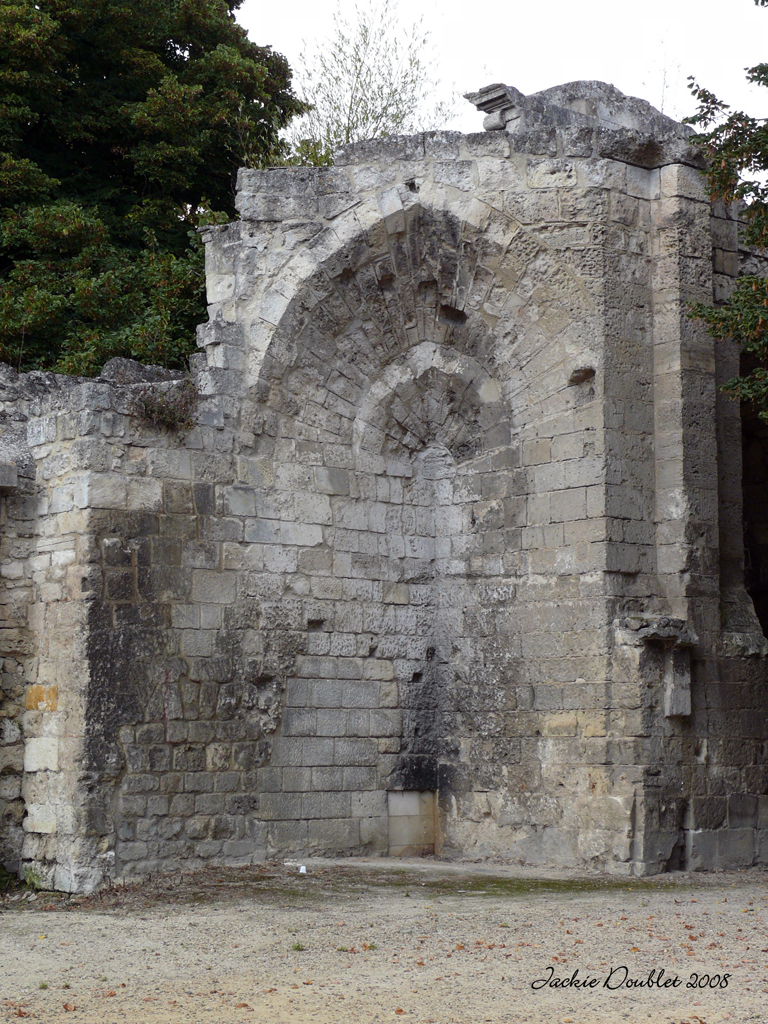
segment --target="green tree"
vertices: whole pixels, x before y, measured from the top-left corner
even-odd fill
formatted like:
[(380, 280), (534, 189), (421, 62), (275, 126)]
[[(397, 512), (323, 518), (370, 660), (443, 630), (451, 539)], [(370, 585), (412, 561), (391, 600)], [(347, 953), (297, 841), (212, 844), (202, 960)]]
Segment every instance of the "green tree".
[[(760, 249), (768, 249), (768, 121), (735, 111), (708, 90), (690, 79), (690, 88), (699, 104), (698, 112), (686, 121), (702, 129), (695, 138), (708, 160), (708, 184), (711, 197), (728, 203), (745, 202), (743, 242)], [(754, 403), (762, 419), (768, 420), (768, 279), (751, 274), (738, 279), (730, 302), (722, 307), (694, 304), (689, 312), (692, 318), (704, 321), (715, 338), (737, 338), (746, 356), (744, 373), (725, 384), (725, 390), (742, 400)], [(768, 63), (763, 63), (747, 70), (747, 81), (768, 87)], [(768, 0), (754, 0), (757, 6), (768, 7)]]
[(284, 57), (251, 43), (233, 15), (243, 0), (5, 0), (0, 7), (0, 358), (22, 368), (51, 367), (90, 375), (114, 354), (179, 366), (194, 347), (194, 326), (204, 319), (202, 254), (195, 230), (205, 219), (228, 219), (234, 215), (234, 171), (244, 163), (255, 167), (274, 160), (282, 152), (279, 134), (291, 117), (305, 109), (291, 90), (291, 74)]
[(429, 34), (419, 22), (406, 29), (398, 27), (396, 0), (381, 0), (378, 6), (357, 9), (354, 22), (344, 18), (338, 5), (333, 17), (334, 30), (331, 38), (317, 41), (311, 51), (304, 50), (299, 59), (296, 72), (299, 89), (309, 109), (291, 128), (288, 137), (291, 147), (292, 162), (307, 164), (329, 164), (335, 149), (343, 144), (395, 134), (408, 134), (442, 127), (452, 116), (452, 105), (432, 100), (439, 83), (434, 77), (429, 59)]

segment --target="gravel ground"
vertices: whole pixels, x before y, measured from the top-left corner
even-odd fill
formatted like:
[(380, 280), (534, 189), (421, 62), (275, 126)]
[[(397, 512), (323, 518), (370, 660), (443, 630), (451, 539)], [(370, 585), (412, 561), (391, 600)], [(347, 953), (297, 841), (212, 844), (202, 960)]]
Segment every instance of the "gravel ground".
[(172, 879), (160, 878), (83, 899), (15, 889), (0, 898), (0, 1021), (26, 1018), (48, 1022), (139, 1022), (234, 1024), (267, 1021), (271, 1024), (363, 1024), (403, 1020), (431, 1024), (523, 1024), (615, 1024), (626, 1021), (664, 1024), (768, 1021), (768, 873), (761, 871), (705, 875), (677, 874), (642, 880), (527, 872), (498, 866), (373, 860), (308, 862), (306, 876), (292, 866), (207, 871)]

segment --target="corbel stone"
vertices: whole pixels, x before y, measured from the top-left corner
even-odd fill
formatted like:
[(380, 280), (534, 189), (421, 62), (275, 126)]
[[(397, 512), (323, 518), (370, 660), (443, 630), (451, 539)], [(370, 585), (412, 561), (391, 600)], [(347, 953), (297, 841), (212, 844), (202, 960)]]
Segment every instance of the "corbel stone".
[(465, 94), (465, 98), (479, 110), (487, 115), (482, 123), (485, 130), (490, 131), (502, 130), (506, 128), (508, 123), (520, 117), (525, 101), (525, 96), (516, 88), (499, 83), (495, 83), (486, 87), (475, 93)]

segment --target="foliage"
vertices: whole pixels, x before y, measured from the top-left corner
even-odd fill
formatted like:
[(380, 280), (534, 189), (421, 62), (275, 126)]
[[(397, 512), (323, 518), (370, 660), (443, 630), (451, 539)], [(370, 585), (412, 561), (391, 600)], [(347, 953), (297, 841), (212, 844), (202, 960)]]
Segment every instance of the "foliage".
[(275, 159), (281, 151), (279, 132), (303, 106), (292, 93), (289, 67), (283, 57), (251, 43), (233, 17), (242, 0), (5, 0), (0, 8), (0, 357), (20, 368), (47, 367), (92, 374), (110, 357), (123, 354), (146, 362), (180, 365), (194, 344), (194, 326), (204, 319), (202, 251), (194, 230), (204, 221), (234, 216), (234, 170), (243, 163), (257, 166)]
[[(768, 121), (735, 111), (693, 80), (689, 79), (691, 91), (700, 104), (697, 113), (686, 121), (703, 129), (694, 138), (708, 159), (708, 184), (711, 197), (728, 203), (743, 202), (744, 225), (743, 242), (760, 249), (768, 249)], [(738, 279), (730, 303), (719, 307), (693, 303), (689, 311), (692, 318), (704, 321), (715, 338), (738, 338), (752, 368), (727, 383), (723, 389), (736, 397), (755, 404), (762, 419), (768, 419), (768, 281), (760, 276), (746, 275)], [(747, 81), (768, 87), (768, 62), (747, 70)], [(768, 0), (754, 0), (757, 6), (768, 7)]]
[(22, 872), (24, 883), (27, 887), (36, 891), (41, 890), (43, 886), (41, 875), (29, 865), (25, 865)]
[(408, 134), (440, 127), (453, 115), (449, 105), (430, 102), (438, 83), (434, 78), (428, 56), (429, 34), (419, 21), (408, 30), (398, 31), (396, 0), (381, 0), (378, 6), (357, 8), (354, 22), (345, 20), (338, 5), (333, 18), (334, 31), (331, 39), (317, 41), (310, 54), (305, 49), (299, 60), (296, 77), (310, 110), (290, 128), (291, 163), (320, 165), (330, 163), (333, 151), (343, 144), (393, 134)]
[(134, 412), (155, 427), (163, 428), (173, 433), (182, 433), (191, 429), (195, 424), (195, 418), (198, 395), (193, 381), (188, 377), (181, 381), (168, 385), (142, 388), (134, 402)]

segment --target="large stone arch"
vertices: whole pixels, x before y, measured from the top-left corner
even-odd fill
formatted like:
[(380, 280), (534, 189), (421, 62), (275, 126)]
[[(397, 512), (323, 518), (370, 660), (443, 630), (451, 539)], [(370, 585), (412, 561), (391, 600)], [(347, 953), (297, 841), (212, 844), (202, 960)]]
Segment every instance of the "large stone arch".
[[(473, 357), (505, 380), (507, 399), (529, 388), (555, 367), (580, 359), (594, 365), (599, 356), (594, 303), (583, 281), (542, 238), (492, 206), (476, 201), (459, 202), (447, 189), (426, 186), (394, 214), (386, 215), (386, 204), (371, 197), (320, 231), (280, 268), (278, 282), (265, 294), (259, 291), (252, 302), (241, 297), (239, 319), (249, 321), (256, 344), (249, 345), (248, 383), (264, 386), (272, 393), (286, 371), (292, 376), (293, 393), (311, 396), (319, 362), (326, 372), (330, 353), (348, 365), (351, 374), (368, 381), (395, 356), (423, 342), (441, 343)], [(551, 389), (556, 395), (568, 379), (554, 378)], [(527, 399), (541, 400), (539, 387)]]
[[(575, 367), (600, 365), (594, 304), (583, 284), (546, 244), (513, 219), (482, 203), (462, 204), (441, 188), (412, 193), (405, 187), (405, 208), (391, 215), (369, 199), (313, 237), (318, 260), (302, 249), (282, 267), (277, 291), (241, 301), (260, 344), (251, 346), (247, 378), (259, 412), (258, 454), (263, 479), (269, 479), (274, 531), (297, 545), (291, 586), (304, 603), (308, 649), (285, 688), (285, 709), (274, 748), (273, 767), (302, 764), (329, 777), (344, 748), (352, 763), (340, 773), (338, 800), (366, 798), (371, 810), (358, 837), (353, 820), (340, 830), (353, 848), (387, 850), (385, 793), (399, 789), (439, 792), (445, 843), (458, 849), (500, 850), (504, 844), (465, 822), (479, 813), (498, 823), (509, 793), (531, 788), (517, 716), (521, 638), (516, 592), (532, 573), (521, 538), (537, 521), (529, 506), (533, 473), (523, 465), (521, 443), (535, 441), (535, 424), (562, 400)], [(316, 830), (301, 848), (328, 848), (330, 835)]]

